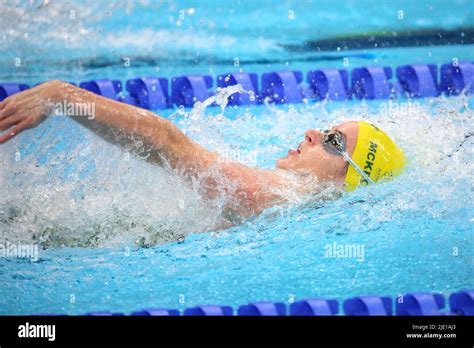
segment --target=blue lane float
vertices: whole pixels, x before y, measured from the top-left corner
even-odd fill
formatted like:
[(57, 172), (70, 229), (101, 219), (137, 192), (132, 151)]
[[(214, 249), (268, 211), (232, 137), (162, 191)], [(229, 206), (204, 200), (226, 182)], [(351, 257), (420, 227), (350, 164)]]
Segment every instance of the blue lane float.
[(131, 79), (126, 82), (126, 89), (134, 100), (134, 105), (150, 110), (163, 109), (170, 107), (169, 93), (168, 90), (168, 80), (164, 78), (150, 77), (140, 77), (142, 78)]
[[(451, 315), (474, 316), (474, 289), (466, 289), (451, 294), (449, 298), (450, 310), (443, 311), (445, 304), (445, 297), (441, 294), (426, 293), (422, 292), (405, 294), (395, 300), (390, 297), (368, 296), (357, 296), (343, 301), (343, 314), (347, 316), (393, 316), (393, 303), (396, 302), (395, 311), (396, 316), (428, 316)], [(239, 306), (235, 314), (232, 306), (222, 305), (202, 305), (184, 309), (182, 313), (178, 309), (147, 308), (132, 312), (131, 316), (178, 316), (182, 314), (186, 316), (284, 316), (288, 315), (293, 316), (331, 316), (339, 314), (339, 302), (334, 299), (324, 299), (319, 298), (301, 300), (290, 304), (288, 314), (286, 304), (281, 302), (261, 301)], [(127, 314), (109, 311), (86, 312), (86, 316), (122, 316)], [(43, 315), (68, 315), (48, 313)]]
[(299, 71), (284, 71), (280, 72), (273, 72), (262, 74), (262, 85), (261, 96), (262, 100), (267, 99), (269, 102), (278, 104), (289, 103), (299, 103), (303, 101), (304, 93), (301, 85), (303, 81), (303, 74)]
[(317, 299), (309, 299), (295, 302), (290, 305), (290, 315), (295, 316), (329, 316), (336, 315), (339, 310), (339, 305), (337, 300), (329, 299), (331, 300)]
[(88, 316), (124, 316), (125, 314), (117, 312), (101, 311), (96, 311), (92, 312), (89, 312), (84, 315)]
[(110, 99), (117, 100), (119, 96), (119, 94), (122, 90), (122, 85), (121, 81), (117, 80), (103, 79), (97, 79), (95, 80), (86, 81), (79, 83), (79, 87), (87, 90), (96, 94)]
[(474, 64), (470, 62), (461, 62), (456, 64), (453, 63), (449, 64), (445, 64), (441, 66), (441, 89), (448, 95), (458, 95), (464, 90), (470, 94), (474, 93)]
[(389, 81), (392, 77), (392, 69), (389, 67), (363, 67), (353, 69), (351, 73), (351, 86), (354, 96), (358, 99), (385, 99), (389, 98), (392, 92), (392, 85)]
[(229, 105), (245, 105), (254, 104), (258, 103), (258, 75), (254, 73), (242, 73), (231, 73), (219, 75), (217, 79), (217, 86), (221, 88), (227, 87), (232, 85), (241, 84), (244, 90), (251, 92), (254, 96), (253, 100), (251, 99), (250, 94), (246, 93), (235, 93), (229, 97)]
[(474, 316), (474, 290), (464, 290), (450, 295), (449, 300), (450, 308), (453, 313), (454, 314), (470, 316)]
[(286, 316), (286, 304), (279, 302), (261, 301), (263, 302), (254, 302), (247, 305), (243, 305), (238, 308), (237, 314), (240, 316)]
[[(414, 64), (397, 67), (395, 75), (396, 80), (392, 80), (392, 69), (388, 67), (361, 67), (352, 69), (350, 74), (351, 80), (349, 85), (349, 71), (342, 69), (322, 69), (309, 71), (306, 76), (306, 85), (303, 85), (303, 74), (299, 71), (285, 71), (264, 73), (261, 77), (261, 91), (258, 90), (258, 74), (241, 72), (224, 74), (217, 77), (217, 87), (224, 87), (240, 83), (246, 91), (250, 91), (256, 98), (252, 98), (248, 93), (236, 93), (229, 97), (229, 105), (247, 105), (260, 103), (264, 100), (275, 104), (290, 103), (299, 103), (305, 100), (315, 100), (343, 101), (354, 97), (358, 99), (384, 99), (400, 96), (412, 98), (435, 97), (443, 93), (447, 95), (474, 94), (474, 64), (470, 62), (443, 64), (440, 68), (440, 80), (438, 81), (438, 67), (433, 64)], [(122, 84), (120, 80), (100, 79), (81, 82), (79, 86), (102, 96), (151, 110), (170, 108), (174, 106), (192, 107), (196, 101), (203, 101), (214, 94), (212, 77), (205, 75), (183, 75), (171, 79), (171, 96), (169, 92), (169, 84), (167, 79), (153, 76), (136, 78), (127, 81), (126, 88), (128, 95), (122, 91)], [(9, 83), (0, 83), (0, 101), (29, 87), (25, 84)]]
[(344, 314), (350, 316), (392, 316), (392, 299), (389, 297), (367, 296), (358, 296), (344, 301), (343, 307), (344, 309)]
[[(123, 94), (123, 87), (122, 82), (118, 80), (102, 79), (95, 79), (97, 80), (84, 81), (79, 83), (79, 87), (101, 96), (114, 100), (126, 103), (133, 105), (137, 105), (136, 101), (133, 97)], [(70, 83), (74, 85), (74, 83)]]
[(15, 94), (25, 90), (29, 88), (29, 86), (25, 84), (9, 83), (1, 83), (0, 86), (0, 101), (2, 101), (8, 97)]
[(133, 316), (179, 316), (180, 314), (179, 310), (173, 309), (152, 308), (146, 308), (141, 310), (132, 312), (130, 315)]
[(407, 65), (396, 68), (396, 75), (399, 82), (402, 86), (404, 91), (408, 97), (416, 98), (425, 97), (436, 97), (440, 95), (437, 82), (437, 66), (433, 64), (415, 64), (413, 65)]
[(403, 296), (400, 301), (396, 300), (396, 314), (403, 316), (429, 316), (442, 315), (441, 311), (445, 306), (445, 297), (441, 294), (419, 293), (410, 293)]
[(330, 69), (319, 69), (321, 70), (309, 71), (307, 74), (307, 82), (309, 83), (309, 87), (312, 92), (312, 97), (319, 101), (325, 99), (337, 101), (342, 101), (351, 98), (351, 92), (348, 83), (348, 73), (346, 70)]
[(187, 76), (173, 77), (171, 83), (171, 99), (173, 104), (177, 106), (192, 107), (196, 101), (202, 102), (212, 95), (211, 89), (213, 81), (211, 76), (203, 75), (185, 75)]
[(233, 311), (232, 307), (228, 306), (227, 306), (226, 306), (204, 305), (206, 306), (199, 306), (185, 309), (183, 313), (186, 316), (231, 316), (233, 315)]

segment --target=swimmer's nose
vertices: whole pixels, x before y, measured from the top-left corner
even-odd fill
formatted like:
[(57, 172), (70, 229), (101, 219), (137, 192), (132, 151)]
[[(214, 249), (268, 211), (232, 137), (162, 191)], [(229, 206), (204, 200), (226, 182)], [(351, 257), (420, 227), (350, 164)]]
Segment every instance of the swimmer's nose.
[(309, 146), (320, 144), (323, 138), (323, 133), (319, 131), (314, 129), (315, 130), (307, 130), (305, 133), (305, 139)]

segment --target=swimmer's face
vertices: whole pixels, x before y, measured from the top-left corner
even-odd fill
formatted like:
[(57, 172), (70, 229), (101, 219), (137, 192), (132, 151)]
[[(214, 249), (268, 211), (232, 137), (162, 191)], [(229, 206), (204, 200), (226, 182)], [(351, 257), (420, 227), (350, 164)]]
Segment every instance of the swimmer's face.
[[(343, 184), (348, 168), (348, 164), (342, 156), (328, 152), (322, 145), (325, 134), (318, 130), (309, 130), (305, 132), (305, 139), (301, 142), (296, 150), (289, 150), (287, 156), (278, 160), (276, 166), (277, 168), (282, 169), (303, 172), (309, 172), (315, 175), (321, 181), (332, 181), (338, 184)], [(329, 134), (339, 132), (345, 137), (346, 143), (346, 151), (351, 157), (357, 141), (358, 133), (358, 124), (354, 121), (349, 121), (333, 127), (329, 130)]]

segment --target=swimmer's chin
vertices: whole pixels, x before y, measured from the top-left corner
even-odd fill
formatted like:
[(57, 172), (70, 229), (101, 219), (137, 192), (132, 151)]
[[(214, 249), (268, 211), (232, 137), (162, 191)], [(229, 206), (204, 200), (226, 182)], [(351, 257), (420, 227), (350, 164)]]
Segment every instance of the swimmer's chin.
[(286, 170), (290, 170), (292, 169), (291, 166), (289, 162), (289, 156), (287, 156), (282, 158), (281, 158), (276, 161), (275, 168), (278, 169)]
[(300, 171), (300, 169), (298, 165), (299, 155), (299, 150), (289, 150), (287, 156), (281, 158), (276, 161), (276, 166), (275, 164), (276, 169), (290, 170), (293, 171)]
[(279, 159), (276, 161), (275, 168), (278, 169), (285, 169), (284, 163), (284, 159), (282, 158), (283, 159)]
[(288, 155), (288, 156), (281, 158), (276, 161), (275, 168), (277, 169), (284, 170), (297, 173), (311, 173), (310, 169), (304, 168), (300, 168), (291, 157), (291, 155)]

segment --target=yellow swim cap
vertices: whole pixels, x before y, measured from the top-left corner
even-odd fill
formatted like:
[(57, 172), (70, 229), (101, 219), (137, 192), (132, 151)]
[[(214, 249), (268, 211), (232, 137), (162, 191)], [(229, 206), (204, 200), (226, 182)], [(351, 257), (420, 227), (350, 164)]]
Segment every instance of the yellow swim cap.
[[(373, 182), (377, 182), (383, 179), (389, 179), (400, 174), (405, 164), (405, 158), (403, 150), (396, 145), (387, 134), (372, 124), (364, 122), (358, 122), (359, 130), (357, 142), (351, 158), (360, 169), (366, 173)], [(345, 180), (345, 189), (350, 192), (356, 189), (359, 185), (364, 186), (368, 185), (367, 180), (350, 165), (349, 166)]]

